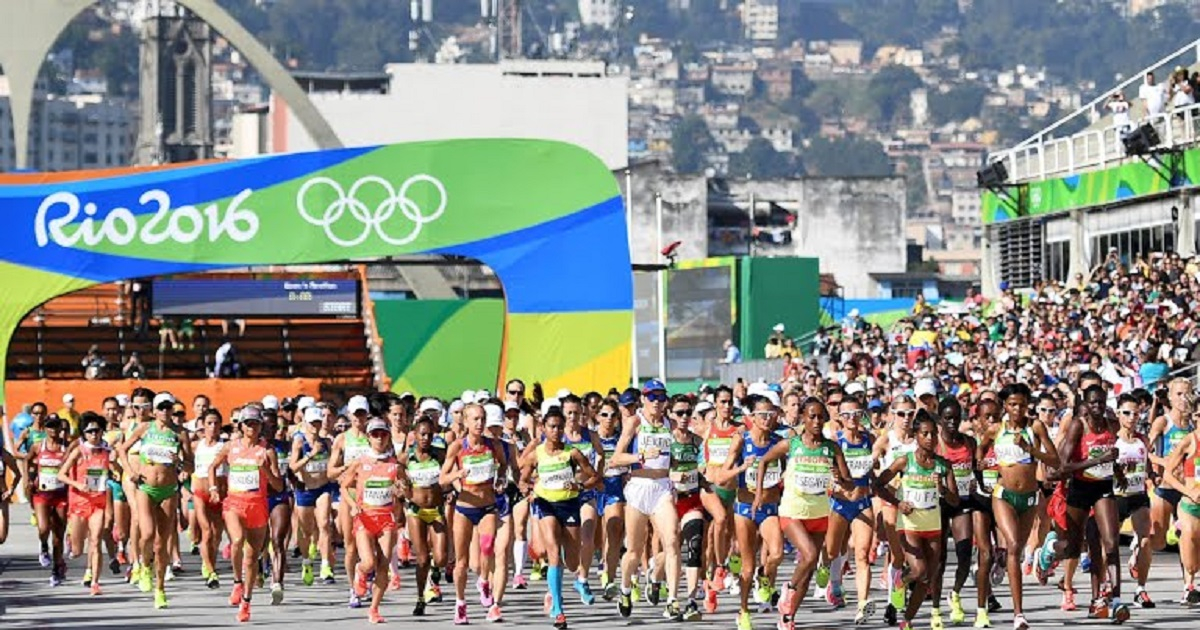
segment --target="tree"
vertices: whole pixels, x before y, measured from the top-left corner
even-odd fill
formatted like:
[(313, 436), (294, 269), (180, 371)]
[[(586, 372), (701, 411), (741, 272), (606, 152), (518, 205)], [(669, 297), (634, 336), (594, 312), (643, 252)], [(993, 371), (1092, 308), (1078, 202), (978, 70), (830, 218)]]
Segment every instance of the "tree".
[(706, 154), (712, 150), (714, 143), (706, 123), (701, 117), (694, 115), (689, 115), (680, 120), (672, 132), (672, 162), (675, 172), (685, 174), (693, 174), (701, 172), (707, 165)]
[(979, 115), (984, 99), (988, 92), (987, 88), (978, 85), (962, 84), (951, 88), (947, 93), (935, 92), (929, 93), (929, 107), (933, 120), (938, 124), (944, 124), (957, 121), (962, 121)]
[(880, 143), (850, 136), (839, 139), (815, 138), (802, 155), (804, 167), (809, 174), (827, 177), (872, 177), (891, 176), (893, 172), (890, 162)]
[(744, 151), (730, 155), (729, 170), (730, 175), (739, 177), (747, 174), (756, 179), (777, 179), (795, 176), (796, 170), (793, 158), (790, 154), (780, 152), (775, 149), (771, 142), (760, 137), (752, 140)]
[(889, 122), (896, 118), (901, 112), (908, 112), (909, 93), (923, 85), (921, 78), (909, 67), (891, 64), (882, 68), (870, 79), (867, 90), (869, 96), (880, 108), (881, 117), (884, 122)]

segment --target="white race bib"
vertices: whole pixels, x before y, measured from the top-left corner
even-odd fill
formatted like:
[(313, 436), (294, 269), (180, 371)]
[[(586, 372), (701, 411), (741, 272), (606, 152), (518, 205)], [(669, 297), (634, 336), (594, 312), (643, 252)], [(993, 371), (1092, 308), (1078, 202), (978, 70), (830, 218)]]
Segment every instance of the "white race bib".
[(231, 493), (248, 493), (257, 492), (260, 488), (260, 472), (257, 466), (249, 465), (233, 465), (230, 469), (230, 473), (228, 477), (228, 486)]
[(384, 507), (392, 505), (393, 499), (392, 483), (386, 479), (368, 479), (364, 485), (362, 501), (364, 506), (371, 507)]

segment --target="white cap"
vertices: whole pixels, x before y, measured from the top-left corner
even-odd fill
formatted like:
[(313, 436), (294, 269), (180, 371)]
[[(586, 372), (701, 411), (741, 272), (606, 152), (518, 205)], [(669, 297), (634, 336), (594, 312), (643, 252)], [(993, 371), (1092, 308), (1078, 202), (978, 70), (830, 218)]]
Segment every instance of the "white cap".
[(121, 393), (114, 396), (119, 406), (124, 407), (128, 406), (129, 398), (126, 394)]
[(781, 333), (785, 331), (785, 325), (782, 323), (777, 323), (773, 328), (772, 330), (777, 333)]
[(157, 409), (161, 403), (174, 403), (176, 400), (173, 395), (168, 392), (164, 392), (157, 394), (153, 400), (153, 408)]
[(701, 415), (714, 408), (713, 403), (706, 401), (702, 401), (696, 405), (694, 410), (694, 414)]
[(419, 413), (424, 413), (428, 411), (436, 411), (440, 413), (444, 413), (444, 408), (442, 404), (439, 400), (433, 398), (429, 398), (420, 403), (418, 410)]
[(764, 382), (756, 382), (749, 385), (747, 392), (748, 395), (765, 395), (766, 392), (770, 391), (770, 387)]
[(491, 397), (490, 393), (486, 389), (482, 389), (475, 392), (475, 402), (481, 404), (490, 399)]
[(504, 411), (506, 412), (510, 410), (520, 410), (520, 405), (514, 402), (506, 401), (504, 404)]
[(263, 409), (270, 410), (278, 410), (280, 405), (279, 399), (273, 395), (267, 395), (262, 398), (261, 402)]
[(348, 412), (352, 414), (358, 412), (358, 411), (369, 412), (369, 406), (366, 397), (361, 395), (357, 395), (350, 398), (347, 405)]
[(568, 396), (573, 392), (568, 388), (562, 388), (556, 393), (555, 398), (562, 399)]
[(471, 404), (475, 402), (475, 398), (476, 396), (474, 390), (464, 390), (460, 397), (464, 404)]
[(303, 411), (307, 408), (316, 406), (316, 399), (310, 396), (302, 396), (297, 400), (296, 405), (298, 411)]
[(854, 380), (846, 384), (843, 389), (846, 395), (853, 395), (865, 393), (864, 385), (860, 381)]
[(555, 398), (544, 400), (541, 409), (541, 414), (544, 416), (553, 407), (561, 407), (561, 402)]
[(455, 399), (449, 406), (449, 412), (452, 413), (460, 411), (465, 407), (465, 403), (461, 400)]
[(305, 423), (319, 422), (323, 421), (323, 415), (321, 409), (315, 406), (311, 406), (305, 409), (303, 416)]
[(74, 395), (70, 393), (63, 394), (62, 400), (64, 404), (68, 404), (75, 401)]
[(915, 397), (919, 398), (926, 395), (936, 395), (936, 385), (932, 379), (925, 378), (917, 381), (914, 387), (914, 393)]
[(388, 424), (383, 420), (379, 418), (373, 418), (367, 423), (366, 432), (369, 433), (380, 430), (389, 430)]
[(486, 419), (485, 428), (497, 427), (502, 427), (504, 423), (503, 412), (499, 405), (491, 404), (484, 405)]
[(852, 308), (849, 313), (848, 316), (852, 318), (858, 317), (860, 313), (859, 309), (857, 308)]
[(779, 395), (774, 391), (769, 389), (764, 392), (761, 395), (770, 401), (776, 407), (780, 407), (780, 399)]

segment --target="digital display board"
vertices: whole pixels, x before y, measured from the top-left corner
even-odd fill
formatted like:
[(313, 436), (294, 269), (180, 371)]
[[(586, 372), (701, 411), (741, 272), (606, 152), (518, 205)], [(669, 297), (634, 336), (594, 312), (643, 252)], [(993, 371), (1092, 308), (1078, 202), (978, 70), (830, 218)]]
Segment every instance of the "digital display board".
[(718, 377), (718, 366), (724, 355), (722, 344), (733, 336), (733, 279), (734, 267), (730, 264), (710, 267), (673, 269), (669, 272), (667, 288), (667, 316), (666, 341), (667, 377), (672, 380), (711, 379)]
[(152, 280), (151, 285), (152, 310), (155, 316), (200, 318), (207, 317), (358, 317), (360, 308), (359, 281), (346, 279), (273, 279), (239, 280), (217, 279), (188, 279), (184, 280)]

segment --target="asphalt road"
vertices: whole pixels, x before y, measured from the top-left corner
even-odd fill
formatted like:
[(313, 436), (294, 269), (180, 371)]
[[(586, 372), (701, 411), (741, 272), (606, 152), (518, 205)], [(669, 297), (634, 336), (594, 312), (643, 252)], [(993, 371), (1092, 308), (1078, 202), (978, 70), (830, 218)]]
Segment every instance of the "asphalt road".
[[(198, 557), (184, 556), (186, 574), (168, 585), (169, 610), (154, 610), (151, 596), (106, 574), (103, 595), (94, 598), (80, 585), (82, 558), (71, 563), (67, 584), (53, 589), (48, 583), (48, 571), (38, 566), (36, 532), (30, 524), (27, 506), (12, 506), (12, 526), (8, 542), (0, 547), (0, 628), (11, 630), (30, 628), (105, 628), (128, 630), (159, 628), (208, 628), (240, 626), (234, 618), (235, 610), (225, 605), (231, 580), (227, 563), (222, 564), (222, 589), (210, 591), (200, 581)], [(340, 574), (338, 585), (304, 587), (297, 574), (289, 577), (285, 602), (280, 606), (271, 606), (268, 592), (256, 593), (252, 621), (247, 625), (286, 628), (290, 624), (335, 628), (368, 626), (365, 609), (352, 610), (345, 605), (346, 585)], [(1180, 571), (1174, 554), (1158, 554), (1149, 588), (1159, 605), (1153, 610), (1134, 609), (1129, 625), (1140, 628), (1193, 628), (1200, 614), (1174, 603), (1181, 595)], [(614, 628), (650, 624), (676, 625), (661, 619), (661, 609), (638, 603), (630, 620), (619, 617), (615, 604), (598, 599), (594, 607), (582, 606), (568, 584), (564, 584), (568, 619), (572, 628)], [(404, 571), (402, 590), (388, 593), (381, 610), (391, 626), (432, 628), (452, 628), (453, 600), (431, 605), (423, 619), (410, 616), (416, 598), (412, 569)], [(1033, 627), (1098, 627), (1112, 624), (1086, 619), (1087, 595), (1082, 591), (1078, 601), (1083, 610), (1067, 614), (1059, 610), (1060, 592), (1052, 586), (1034, 586), (1027, 589), (1027, 618)], [(534, 581), (528, 591), (509, 591), (504, 607), (505, 625), (552, 626), (540, 609), (546, 583)], [(852, 606), (837, 612), (810, 596), (797, 618), (797, 628), (830, 628), (852, 626), (854, 613)], [(691, 625), (706, 628), (735, 628), (734, 599), (722, 594), (719, 612)], [(472, 626), (488, 625), (472, 588), (468, 588)], [(756, 630), (772, 630), (777, 618), (773, 613), (755, 616)], [(1011, 628), (1011, 614), (1007, 609), (991, 616), (994, 628)], [(929, 628), (927, 608), (918, 618), (916, 628)], [(963, 599), (974, 603), (974, 591), (969, 581)], [(1008, 604), (1007, 585), (996, 589), (1003, 603)], [(883, 628), (879, 614), (866, 627)], [(1085, 575), (1076, 579), (1077, 588), (1087, 588)], [(1126, 581), (1126, 602), (1132, 598), (1132, 589)], [(969, 605), (968, 621), (973, 620), (973, 605)], [(949, 615), (947, 602), (942, 614)]]

